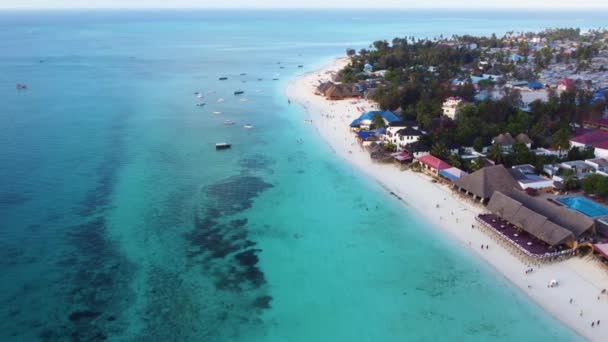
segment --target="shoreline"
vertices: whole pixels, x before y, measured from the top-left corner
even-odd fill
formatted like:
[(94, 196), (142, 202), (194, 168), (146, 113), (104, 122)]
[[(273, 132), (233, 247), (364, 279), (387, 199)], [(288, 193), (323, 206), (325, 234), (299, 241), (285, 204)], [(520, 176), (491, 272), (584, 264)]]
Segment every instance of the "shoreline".
[[(402, 171), (393, 164), (380, 164), (372, 162), (367, 151), (361, 149), (347, 125), (361, 114), (359, 109), (372, 110), (374, 104), (365, 100), (350, 99), (331, 101), (314, 94), (314, 87), (322, 80), (329, 80), (329, 72), (338, 70), (348, 63), (348, 58), (337, 58), (320, 69), (297, 76), (288, 82), (285, 93), (289, 99), (303, 108), (306, 116), (302, 118), (311, 120), (316, 132), (339, 158), (344, 160), (358, 171), (374, 180), (383, 188), (392, 193), (401, 204), (414, 210), (440, 233), (448, 233), (452, 239), (482, 259), (548, 313), (587, 340), (599, 341), (608, 334), (608, 295), (600, 295), (601, 290), (608, 287), (608, 272), (589, 257), (574, 257), (560, 262), (544, 264), (531, 264), (508, 250), (508, 245), (481, 229), (474, 218), (485, 209), (478, 204), (462, 199), (441, 183), (432, 183), (429, 176), (411, 171)], [(592, 328), (590, 323), (603, 318), (607, 319), (604, 325)], [(558, 279), (560, 287), (546, 288), (551, 279)], [(534, 272), (526, 275), (525, 270), (534, 267)], [(489, 249), (481, 249), (481, 244), (490, 245)]]

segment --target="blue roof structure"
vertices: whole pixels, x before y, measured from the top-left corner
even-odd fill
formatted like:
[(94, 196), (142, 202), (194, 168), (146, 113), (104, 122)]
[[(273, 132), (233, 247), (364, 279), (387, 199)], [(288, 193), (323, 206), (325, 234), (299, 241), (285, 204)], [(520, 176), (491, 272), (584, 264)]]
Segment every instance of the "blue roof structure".
[(398, 122), (402, 120), (395, 114), (390, 111), (369, 111), (364, 113), (357, 119), (353, 120), (353, 122), (349, 125), (352, 127), (357, 127), (360, 125), (360, 121), (367, 120), (372, 120), (374, 116), (379, 115), (384, 118), (384, 120), (388, 122), (389, 124), (394, 122)]
[(543, 84), (539, 82), (529, 82), (527, 85), (528, 88), (533, 89), (541, 89), (543, 88)]
[(522, 60), (525, 58), (519, 55), (515, 54), (513, 56), (512, 54), (510, 58), (511, 60), (512, 61), (517, 62)]

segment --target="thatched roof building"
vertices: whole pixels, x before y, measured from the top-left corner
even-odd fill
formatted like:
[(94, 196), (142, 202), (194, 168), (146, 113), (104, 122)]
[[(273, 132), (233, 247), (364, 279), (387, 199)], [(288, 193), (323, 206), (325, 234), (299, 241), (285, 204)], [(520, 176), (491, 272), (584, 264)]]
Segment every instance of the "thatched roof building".
[(464, 191), (468, 194), (472, 194), (475, 198), (479, 198), (482, 202), (490, 199), (496, 190), (505, 193), (509, 193), (514, 189), (520, 189), (520, 186), (508, 170), (502, 165), (495, 165), (493, 166), (485, 167), (471, 174), (465, 175), (454, 182), (454, 184), (460, 191)]
[(355, 86), (351, 84), (332, 84), (327, 86), (322, 93), (325, 97), (329, 99), (338, 100), (353, 97), (361, 96), (361, 94)]
[(512, 191), (507, 195), (498, 191), (493, 194), (487, 207), (491, 212), (517, 226), (550, 245), (554, 246), (570, 242), (583, 235), (593, 232), (594, 225), (594, 221), (587, 217), (577, 212), (562, 206), (557, 206), (547, 201), (540, 198), (532, 197), (521, 191)]
[(569, 209), (564, 206), (558, 206), (540, 198), (530, 196), (522, 191), (512, 191), (510, 194), (511, 197), (524, 205), (528, 208), (546, 217), (553, 222), (567, 229), (573, 233), (576, 238), (592, 231), (594, 227), (594, 221), (590, 218), (576, 211)]
[(546, 243), (552, 246), (565, 244), (574, 240), (575, 236), (571, 231), (559, 225), (552, 221), (547, 217), (529, 208), (524, 204), (507, 195), (497, 191), (493, 195), (488, 204), (488, 208), (492, 213), (513, 224)]

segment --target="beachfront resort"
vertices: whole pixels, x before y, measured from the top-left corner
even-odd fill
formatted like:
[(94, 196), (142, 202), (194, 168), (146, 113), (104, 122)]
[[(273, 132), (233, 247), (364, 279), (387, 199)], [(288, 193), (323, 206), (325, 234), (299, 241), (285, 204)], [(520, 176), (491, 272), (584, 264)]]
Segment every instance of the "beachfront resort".
[(370, 50), (348, 51), (348, 64), (338, 72), (327, 75), (327, 79), (316, 86), (315, 94), (331, 101), (351, 101), (358, 112), (348, 126), (359, 145), (376, 163), (394, 163), (396, 167), (425, 173), (451, 189), (465, 200), (477, 202), (484, 210), (477, 218), (479, 225), (513, 245), (514, 249), (528, 257), (541, 261), (557, 260), (582, 253), (595, 255), (598, 260), (608, 264), (608, 208), (604, 204), (608, 194), (604, 184), (608, 184), (608, 127), (606, 100), (608, 93), (608, 70), (603, 66), (608, 52), (608, 33), (604, 31), (581, 32), (575, 29), (557, 29), (536, 33), (509, 34), (501, 38), (464, 36), (443, 40), (394, 39), (392, 43), (377, 41)]
[[(594, 321), (608, 312), (608, 204), (608, 134), (606, 73), (601, 62), (608, 48), (608, 34), (603, 31), (582, 32), (571, 29), (558, 29), (537, 33), (509, 34), (501, 38), (464, 36), (441, 40), (395, 39), (391, 42), (375, 42), (368, 50), (347, 50), (347, 55), (322, 70), (305, 75), (291, 85), (287, 95), (303, 105), (317, 130), (337, 154), (380, 183), (389, 193), (407, 206), (415, 209), (440, 228), (484, 259), (554, 315), (589, 339), (596, 340), (601, 331)], [(564, 63), (568, 72), (558, 73)]]

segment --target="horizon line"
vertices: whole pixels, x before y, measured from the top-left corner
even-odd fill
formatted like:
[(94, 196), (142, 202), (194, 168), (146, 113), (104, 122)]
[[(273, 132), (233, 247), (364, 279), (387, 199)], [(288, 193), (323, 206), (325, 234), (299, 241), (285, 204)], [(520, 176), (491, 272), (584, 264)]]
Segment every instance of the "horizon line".
[(590, 11), (597, 10), (608, 11), (608, 7), (560, 7), (547, 9), (543, 7), (476, 7), (472, 8), (462, 7), (451, 7), (447, 6), (439, 7), (366, 7), (361, 6), (355, 7), (215, 7), (195, 6), (173, 7), (37, 7), (23, 6), (21, 7), (0, 7), (0, 11), (7, 10), (32, 11), (74, 10), (88, 10), (92, 11), (99, 10), (253, 10), (257, 11), (270, 10), (373, 10), (381, 11), (384, 10), (448, 10), (460, 12), (465, 11), (505, 10), (518, 11), (541, 10), (548, 12), (569, 11)]

